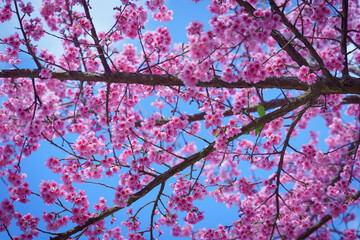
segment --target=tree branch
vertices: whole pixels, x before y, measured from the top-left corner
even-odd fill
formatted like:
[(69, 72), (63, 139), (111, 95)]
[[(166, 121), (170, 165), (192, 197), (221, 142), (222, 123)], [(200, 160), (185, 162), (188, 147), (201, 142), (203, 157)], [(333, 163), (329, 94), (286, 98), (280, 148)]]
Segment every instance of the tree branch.
[[(149, 74), (120, 72), (112, 72), (108, 74), (91, 72), (69, 71), (49, 71), (52, 75), (52, 79), (44, 79), (44, 81), (63, 80), (89, 81), (92, 82), (102, 82), (106, 83), (110, 81), (113, 83), (140, 84), (154, 86), (158, 85), (167, 86), (185, 86), (183, 82), (178, 78), (174, 76), (166, 74)], [(276, 88), (307, 91), (310, 86), (301, 81), (296, 77), (267, 77), (263, 81), (255, 83), (248, 83), (241, 79), (233, 83), (223, 82), (219, 76), (215, 76), (210, 82), (198, 82), (196, 86), (201, 87), (230, 88), (250, 88), (254, 87), (259, 88)], [(332, 77), (331, 79), (327, 78), (318, 77), (317, 83), (312, 85), (311, 86), (317, 88), (317, 91), (322, 94), (360, 94), (360, 78), (356, 78), (351, 76), (344, 76), (346, 77), (338, 78)], [(13, 69), (11, 70), (0, 70), (0, 78), (11, 78), (30, 77), (38, 78), (41, 70), (33, 69)]]
[(150, 227), (150, 239), (153, 240), (154, 240), (153, 233), (153, 227), (155, 211), (157, 207), (158, 203), (158, 201), (159, 201), (165, 187), (165, 183), (166, 182), (162, 183), (159, 191), (155, 201), (154, 204), (151, 214)]
[[(286, 99), (284, 98), (282, 99), (274, 99), (269, 101), (265, 101), (262, 103), (255, 104), (251, 104), (247, 107), (243, 108), (243, 110), (241, 111), (248, 112), (256, 112), (259, 105), (263, 106), (266, 111), (272, 109), (283, 106), (284, 105), (288, 102), (292, 100), (294, 100), (294, 98), (290, 98)], [(360, 96), (358, 95), (349, 95), (344, 97), (341, 103), (342, 104), (358, 104), (360, 101)], [(206, 113), (202, 112), (200, 113), (187, 115), (188, 121), (190, 123), (192, 122), (204, 120), (205, 118)], [(156, 120), (155, 126), (160, 126), (164, 125), (170, 121), (170, 119), (166, 118), (162, 119), (160, 119)], [(234, 114), (232, 110), (233, 109), (228, 109), (223, 112), (224, 117), (231, 116), (235, 115)], [(141, 120), (135, 122), (135, 127), (140, 127), (142, 122)]]
[(269, 2), (273, 11), (280, 16), (282, 21), (284, 25), (290, 29), (295, 35), (305, 46), (309, 51), (311, 55), (318, 63), (322, 71), (325, 76), (326, 77), (330, 79), (332, 78), (332, 76), (328, 69), (326, 69), (323, 61), (316, 51), (313, 47), (311, 43), (307, 40), (305, 36), (299, 32), (297, 28), (291, 23), (290, 22), (284, 14), (279, 8), (274, 1), (275, 0), (269, 0)]
[(86, 1), (87, 0), (82, 0), (82, 4), (85, 12), (86, 17), (89, 21), (91, 25), (91, 37), (93, 38), (95, 45), (96, 48), (99, 55), (99, 57), (104, 68), (105, 73), (107, 73), (111, 71), (111, 70), (106, 60), (105, 55), (105, 54), (99, 40), (90, 14), (88, 4)]
[(342, 3), (342, 11), (341, 33), (341, 52), (344, 57), (344, 59), (342, 73), (345, 76), (349, 75), (348, 63), (347, 54), (347, 48), (348, 24), (348, 0), (343, 0)]
[[(281, 172), (283, 168), (284, 159), (287, 147), (289, 146), (289, 142), (292, 134), (297, 124), (301, 119), (304, 114), (309, 107), (308, 103), (298, 114), (296, 118), (291, 125), (288, 131), (285, 139), (283, 145), (283, 149), (282, 149), (278, 165), (278, 168), (276, 174), (275, 173), (276, 179), (276, 185), (275, 194), (276, 208), (276, 212), (273, 225), (272, 230), (270, 237), (270, 239), (272, 239), (277, 221), (280, 215), (280, 204), (279, 199), (280, 197), (280, 191), (279, 193), (281, 181), (280, 183)], [(280, 235), (280, 230), (279, 233)]]
[[(106, 83), (110, 81), (113, 83), (140, 84), (153, 86), (157, 85), (170, 86), (185, 86), (183, 82), (178, 78), (174, 76), (166, 74), (145, 74), (139, 73), (117, 72), (111, 72), (110, 74), (91, 72), (69, 71), (48, 71), (52, 73), (52, 79), (65, 80), (87, 81), (94, 82), (102, 82)], [(210, 82), (198, 82), (197, 87), (238, 88), (250, 88), (254, 87), (263, 88), (272, 88), (293, 89), (306, 91), (309, 87), (306, 83), (302, 82), (296, 77), (267, 77), (264, 81), (252, 84), (253, 83), (248, 83), (242, 80), (234, 83), (223, 82), (219, 76), (215, 76)], [(39, 76), (40, 70), (34, 69), (13, 69), (11, 70), (0, 70), (0, 78), (8, 78), (31, 77), (38, 78)], [(51, 79), (47, 80), (51, 82)]]

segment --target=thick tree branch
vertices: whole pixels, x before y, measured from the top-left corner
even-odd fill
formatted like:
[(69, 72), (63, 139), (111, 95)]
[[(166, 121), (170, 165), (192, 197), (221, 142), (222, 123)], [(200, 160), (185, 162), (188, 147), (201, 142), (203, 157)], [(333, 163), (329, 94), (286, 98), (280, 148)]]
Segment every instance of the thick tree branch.
[[(256, 112), (259, 105), (263, 106), (266, 111), (272, 109), (283, 106), (284, 105), (290, 100), (290, 101), (295, 99), (293, 98), (289, 98), (287, 99), (284, 98), (280, 99), (275, 99), (261, 103), (255, 104), (251, 104), (243, 109), (244, 112)], [(360, 96), (358, 95), (349, 95), (344, 97), (342, 102), (340, 103), (343, 104), (356, 104), (360, 103)], [(188, 121), (189, 122), (200, 121), (205, 119), (205, 117), (206, 113), (203, 112), (195, 114), (187, 115)], [(157, 119), (155, 125), (157, 126), (161, 126), (169, 122), (170, 120), (169, 118), (166, 118), (162, 119)], [(235, 115), (231, 109), (228, 109), (223, 112), (224, 117), (231, 116)], [(135, 123), (136, 128), (137, 127), (141, 126), (141, 120)]]
[[(87, 81), (94, 82), (102, 82), (106, 83), (110, 81), (114, 83), (139, 84), (155, 86), (157, 85), (168, 86), (184, 86), (184, 83), (177, 77), (165, 74), (160, 75), (122, 72), (111, 72), (110, 74), (90, 72), (70, 71), (50, 71), (52, 74), (52, 78), (45, 81), (52, 81), (52, 79), (65, 80)], [(305, 91), (309, 89), (309, 85), (301, 81), (296, 77), (268, 77), (263, 81), (255, 83), (249, 83), (242, 80), (232, 83), (223, 82), (219, 76), (215, 76), (210, 82), (198, 82), (197, 87), (204, 87), (227, 88), (250, 88), (254, 87), (259, 88), (267, 88), (288, 89)], [(321, 94), (360, 94), (360, 78), (356, 78), (351, 76), (347, 76), (342, 78), (334, 78), (328, 79), (318, 77), (317, 83), (312, 85)], [(33, 69), (14, 69), (12, 70), (0, 70), (0, 78), (11, 78), (30, 77), (38, 78), (41, 70)]]
[[(69, 72), (61, 71), (50, 71), (53, 79), (64, 80), (89, 81), (92, 82), (102, 82), (106, 83), (110, 81), (113, 83), (140, 84), (153, 86), (157, 85), (170, 86), (184, 86), (184, 83), (177, 77), (166, 74), (159, 75), (153, 74), (132, 73), (124, 72), (112, 72), (108, 74), (92, 72), (68, 71)], [(198, 82), (197, 87), (238, 88), (250, 88), (254, 87), (261, 88), (272, 88), (293, 89), (306, 91), (309, 87), (306, 83), (302, 82), (296, 77), (267, 77), (264, 81), (253, 84), (248, 83), (242, 80), (234, 83), (229, 83), (222, 81), (220, 77), (216, 76), (209, 82)], [(15, 69), (13, 70), (0, 70), (0, 78), (8, 78), (31, 77), (38, 78), (41, 70), (31, 69)]]

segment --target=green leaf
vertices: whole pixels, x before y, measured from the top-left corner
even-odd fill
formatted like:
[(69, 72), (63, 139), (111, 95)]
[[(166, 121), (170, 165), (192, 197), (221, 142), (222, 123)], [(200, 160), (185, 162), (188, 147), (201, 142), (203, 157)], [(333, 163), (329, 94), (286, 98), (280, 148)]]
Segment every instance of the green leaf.
[(264, 125), (261, 126), (255, 129), (255, 134), (258, 135), (262, 130), (264, 126)]
[[(260, 117), (266, 116), (265, 115), (265, 110), (264, 106), (260, 105), (257, 107), (257, 111)], [(258, 135), (261, 131), (263, 129), (264, 125), (262, 125), (255, 129), (255, 134)]]
[(264, 106), (260, 105), (257, 107), (257, 111), (260, 117), (265, 116), (265, 110)]
[(219, 134), (220, 130), (219, 128), (215, 133), (215, 137), (218, 137), (218, 132)]
[(260, 132), (260, 131), (259, 127), (255, 129), (255, 133), (257, 136)]

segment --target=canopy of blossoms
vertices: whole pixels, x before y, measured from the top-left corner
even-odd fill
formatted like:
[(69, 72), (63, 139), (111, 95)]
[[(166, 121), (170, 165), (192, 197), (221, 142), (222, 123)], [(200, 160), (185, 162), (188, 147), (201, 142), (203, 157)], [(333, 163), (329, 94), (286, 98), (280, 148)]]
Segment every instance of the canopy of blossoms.
[[(360, 9), (358, 0), (304, 0), (300, 1), (278, 0), (208, 0), (207, 11), (212, 15), (208, 22), (192, 21), (184, 31), (187, 38), (183, 43), (173, 42), (172, 33), (164, 24), (171, 21), (177, 9), (169, 9), (166, 0), (117, 0), (112, 11), (104, 14), (114, 16), (109, 29), (96, 29), (91, 0), (1, 0), (0, 5), (0, 26), (12, 22), (16, 27), (1, 32), (0, 47), (0, 101), (0, 177), (8, 192), (0, 192), (0, 234), (11, 239), (92, 239), (115, 240), (166, 239), (165, 231), (173, 236), (194, 239), (339, 239), (354, 240), (359, 237), (360, 169), (359, 129), (360, 99)], [(237, 217), (214, 227), (197, 227), (206, 225), (206, 203), (209, 198), (234, 210)], [(44, 179), (32, 188), (27, 177), (41, 173), (38, 168), (25, 172), (22, 167), (26, 161), (30, 161), (41, 145), (46, 143), (51, 146), (43, 153), (42, 164), (54, 177)], [(43, 47), (41, 41), (59, 41), (56, 53)], [(91, 188), (99, 189), (97, 202), (89, 199)], [(159, 26), (154, 30), (146, 29), (149, 20), (156, 21)], [(43, 210), (40, 215), (32, 211), (34, 202), (41, 203), (35, 207)], [(40, 8), (34, 8), (34, 2), (41, 4)], [(146, 210), (146, 218), (138, 216)]]

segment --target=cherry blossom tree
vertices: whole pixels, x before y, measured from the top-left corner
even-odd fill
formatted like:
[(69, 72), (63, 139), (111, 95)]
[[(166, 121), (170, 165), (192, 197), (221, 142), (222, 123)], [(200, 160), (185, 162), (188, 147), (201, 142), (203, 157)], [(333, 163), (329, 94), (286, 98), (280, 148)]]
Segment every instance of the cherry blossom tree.
[[(300, 1), (278, 0), (210, 0), (207, 9), (212, 15), (208, 22), (192, 21), (184, 31), (187, 37), (185, 43), (175, 43), (165, 23), (171, 21), (177, 9), (169, 9), (164, 0), (120, 0), (112, 10), (113, 22), (110, 29), (96, 29), (91, 0), (43, 0), (40, 8), (36, 9), (30, 0), (2, 0), (0, 4), (0, 20), (2, 24), (15, 21), (17, 26), (1, 38), (0, 62), (10, 67), (0, 70), (1, 85), (0, 132), (0, 176), (7, 189), (0, 199), (0, 231), (11, 239), (36, 239), (41, 235), (48, 239), (162, 239), (165, 230), (175, 237), (199, 239), (355, 239), (359, 238), (360, 168), (359, 154), (360, 54), (360, 7), (358, 0), (304, 0)], [(30, 187), (27, 177), (38, 171), (24, 172), (21, 166), (46, 142), (52, 145), (41, 161), (54, 177), (39, 182), (36, 189)], [(237, 211), (237, 218), (214, 227), (198, 227), (199, 223), (206, 221), (206, 206), (201, 203), (208, 198)], [(110, 197), (99, 192), (98, 201), (89, 201), (89, 190), (95, 186), (111, 192)], [(40, 45), (43, 39), (60, 42), (57, 54)], [(41, 201), (42, 216), (27, 210), (35, 198)], [(145, 27), (150, 18), (160, 23), (154, 31)], [(23, 68), (23, 59), (31, 59), (32, 68)], [(138, 214), (147, 210), (146, 220)], [(15, 226), (18, 235), (9, 229)], [(122, 215), (115, 215), (123, 209)]]

